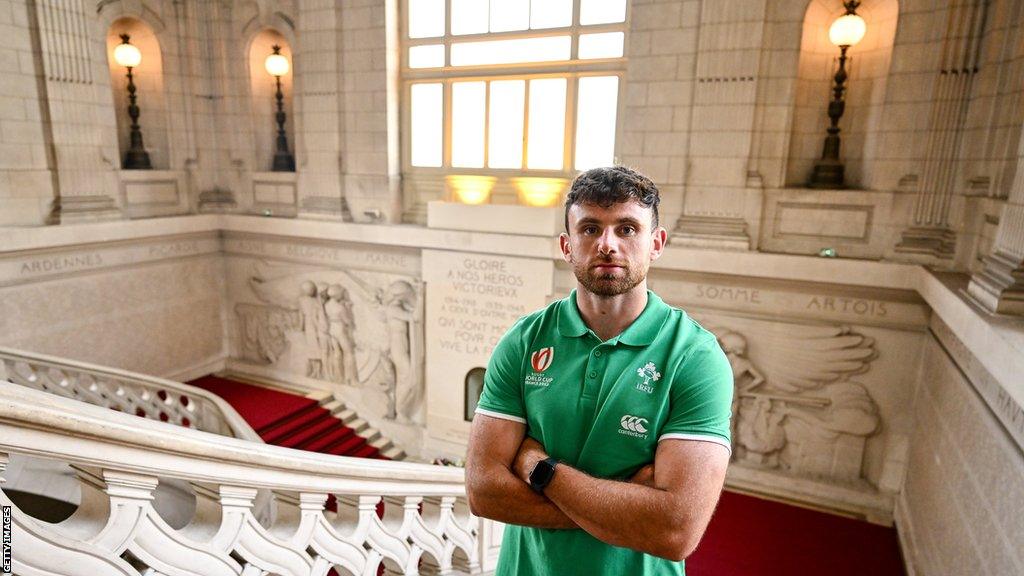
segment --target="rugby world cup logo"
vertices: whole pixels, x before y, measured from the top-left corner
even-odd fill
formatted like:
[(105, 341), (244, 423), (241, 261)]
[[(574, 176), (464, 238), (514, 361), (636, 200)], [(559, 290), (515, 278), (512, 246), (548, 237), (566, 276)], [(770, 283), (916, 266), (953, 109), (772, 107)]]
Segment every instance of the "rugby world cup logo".
[(531, 364), (534, 371), (538, 373), (543, 372), (550, 366), (553, 360), (553, 356), (554, 352), (553, 347), (547, 347), (537, 350), (531, 354)]

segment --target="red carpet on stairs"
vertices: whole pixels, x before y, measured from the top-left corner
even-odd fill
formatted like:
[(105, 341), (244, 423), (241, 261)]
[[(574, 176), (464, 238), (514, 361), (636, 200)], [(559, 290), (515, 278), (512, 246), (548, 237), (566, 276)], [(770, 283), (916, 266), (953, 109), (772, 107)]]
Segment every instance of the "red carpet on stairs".
[(369, 458), (387, 459), (376, 448), (366, 443), (366, 439), (360, 436), (312, 399), (215, 376), (206, 376), (188, 383), (218, 395), (230, 404), (247, 421), (266, 443), (281, 446), (328, 454)]
[(905, 572), (895, 529), (730, 492), (724, 492), (706, 533), (696, 552), (686, 561), (687, 576), (904, 576)]

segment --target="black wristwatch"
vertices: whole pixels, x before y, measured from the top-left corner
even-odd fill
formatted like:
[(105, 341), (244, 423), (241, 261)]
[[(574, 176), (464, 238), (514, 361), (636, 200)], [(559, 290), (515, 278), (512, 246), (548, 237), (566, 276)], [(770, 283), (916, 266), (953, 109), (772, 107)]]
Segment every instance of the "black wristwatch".
[(550, 457), (537, 463), (529, 476), (529, 483), (531, 488), (538, 493), (542, 493), (554, 477), (555, 472), (555, 468), (558, 463), (558, 459)]

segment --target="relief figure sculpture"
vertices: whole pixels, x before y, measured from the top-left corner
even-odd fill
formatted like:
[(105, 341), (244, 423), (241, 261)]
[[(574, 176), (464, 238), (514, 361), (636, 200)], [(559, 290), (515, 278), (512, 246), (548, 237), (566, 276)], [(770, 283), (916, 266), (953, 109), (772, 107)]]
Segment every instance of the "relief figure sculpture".
[[(864, 386), (849, 379), (851, 375), (865, 372), (876, 355), (874, 341), (845, 326), (793, 326), (781, 333), (773, 328), (761, 332), (752, 329), (743, 334), (720, 326), (715, 329), (733, 370), (734, 386), (732, 433), (734, 448), (733, 458), (738, 465), (777, 470), (807, 477), (817, 477), (836, 481), (855, 482), (861, 479), (866, 439), (877, 431), (881, 423), (878, 407)], [(764, 347), (756, 362), (749, 356), (748, 339)]]
[(328, 299), (323, 308), (329, 325), (328, 334), (329, 343), (324, 360), (325, 375), (328, 379), (348, 385), (354, 386), (356, 382), (355, 351), (355, 342), (353, 337), (354, 319), (352, 308), (352, 302), (346, 289), (339, 284), (329, 285), (327, 291)]
[(329, 323), (316, 284), (311, 281), (304, 281), (301, 285), (301, 294), (299, 298), (300, 326), (304, 336), (305, 352), (307, 358), (306, 371), (306, 376), (312, 378), (324, 378), (324, 359), (328, 356), (330, 347), (329, 331)]
[(411, 327), (415, 319), (415, 291), (409, 283), (404, 281), (394, 281), (380, 297), (386, 319), (388, 334), (388, 356), (394, 368), (395, 375), (394, 406), (393, 414), (399, 415), (408, 420), (414, 420), (419, 411), (422, 400), (422, 390), (412, 373), (411, 342)]

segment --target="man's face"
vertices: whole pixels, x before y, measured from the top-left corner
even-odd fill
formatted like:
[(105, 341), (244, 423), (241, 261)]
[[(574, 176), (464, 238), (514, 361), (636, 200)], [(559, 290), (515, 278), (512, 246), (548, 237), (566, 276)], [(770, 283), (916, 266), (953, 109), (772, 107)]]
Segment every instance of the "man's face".
[(564, 259), (573, 266), (574, 273), (582, 288), (598, 296), (609, 297), (620, 295), (633, 289), (645, 279), (651, 262), (659, 256), (663, 250), (667, 234), (663, 228), (651, 230), (652, 210), (633, 200), (614, 204), (607, 208), (592, 204), (575, 204), (570, 207), (568, 216), (569, 234), (561, 233), (560, 242)]

